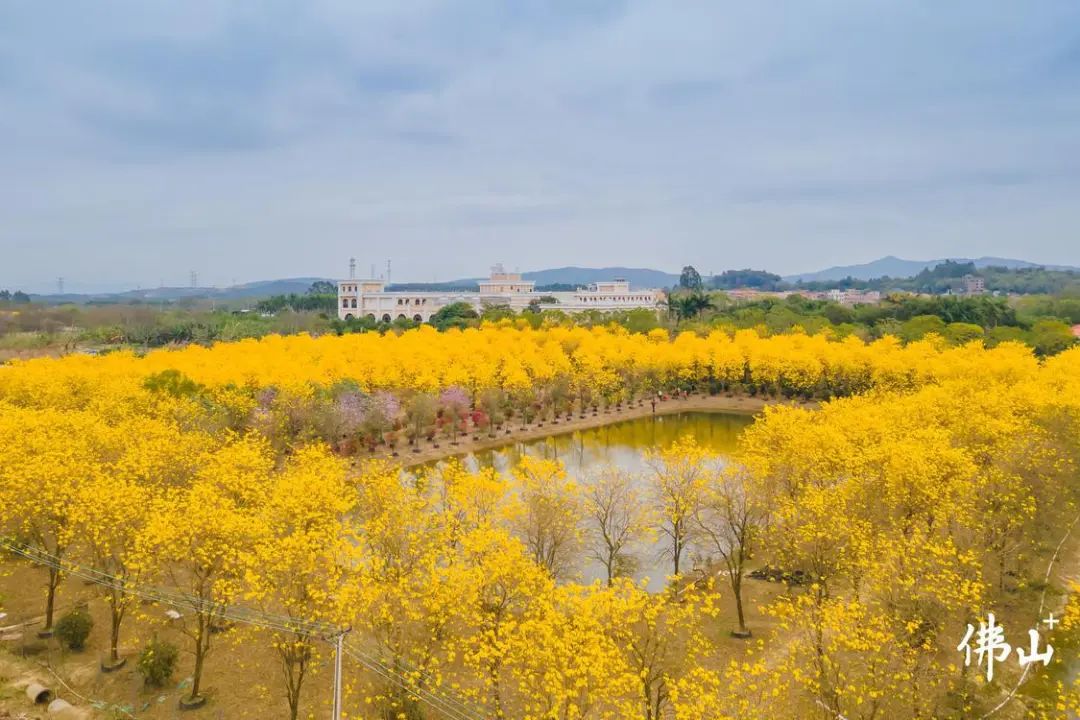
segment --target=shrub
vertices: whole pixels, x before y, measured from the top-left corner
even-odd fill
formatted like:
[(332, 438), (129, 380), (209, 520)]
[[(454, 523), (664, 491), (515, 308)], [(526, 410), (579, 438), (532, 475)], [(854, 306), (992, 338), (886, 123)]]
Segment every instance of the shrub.
[(179, 653), (178, 648), (170, 643), (160, 640), (155, 636), (148, 643), (140, 654), (137, 665), (137, 669), (147, 685), (159, 687), (167, 683), (174, 672)]
[(84, 649), (88, 637), (93, 627), (93, 620), (85, 607), (77, 607), (59, 619), (55, 631), (60, 640), (71, 649), (76, 651)]

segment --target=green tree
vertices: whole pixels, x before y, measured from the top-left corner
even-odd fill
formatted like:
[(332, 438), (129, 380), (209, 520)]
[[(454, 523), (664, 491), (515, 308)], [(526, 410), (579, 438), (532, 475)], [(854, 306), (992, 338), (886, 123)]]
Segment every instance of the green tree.
[(453, 327), (464, 328), (469, 326), (480, 317), (476, 310), (468, 302), (455, 302), (442, 308), (432, 315), (430, 323), (439, 330), (445, 330)]
[(478, 402), (479, 407), (488, 419), (488, 434), (493, 437), (496, 428), (500, 426), (505, 420), (505, 409), (507, 405), (506, 393), (498, 388), (490, 388), (481, 392)]
[(703, 287), (702, 279), (699, 273), (693, 266), (688, 265), (683, 268), (680, 276), (679, 285), (681, 288), (694, 291), (701, 291)]
[(1065, 322), (1054, 319), (1045, 319), (1036, 322), (1031, 331), (1032, 343), (1037, 353), (1044, 356), (1055, 354), (1069, 348), (1076, 342), (1076, 338), (1073, 334), (1070, 326)]
[(686, 320), (695, 318), (712, 305), (710, 298), (702, 292), (681, 292), (670, 295), (668, 301), (668, 307), (675, 315), (678, 320)]
[(719, 275), (712, 278), (712, 286), (719, 289), (748, 288), (758, 288), (764, 290), (774, 290), (785, 286), (780, 276), (761, 270), (743, 269), (741, 270), (727, 270)]
[(409, 431), (414, 447), (418, 445), (420, 438), (426, 435), (433, 424), (437, 414), (437, 401), (433, 396), (427, 393), (418, 393), (411, 398), (406, 409), (406, 415)]
[(948, 324), (945, 330), (945, 336), (953, 345), (962, 345), (975, 340), (982, 340), (985, 335), (984, 329), (979, 325), (969, 323), (955, 322)]
[(946, 327), (946, 322), (936, 315), (919, 315), (908, 320), (901, 325), (900, 331), (900, 335), (902, 339), (909, 342), (921, 339), (925, 336), (932, 333), (944, 336)]
[(1015, 342), (1024, 343), (1028, 341), (1028, 333), (1019, 327), (999, 326), (989, 330), (986, 335), (986, 339), (988, 347), (993, 347), (1004, 342)]
[(515, 317), (515, 311), (507, 305), (499, 304), (486, 304), (483, 308), (480, 316), (482, 320), (495, 322), (494, 321)]

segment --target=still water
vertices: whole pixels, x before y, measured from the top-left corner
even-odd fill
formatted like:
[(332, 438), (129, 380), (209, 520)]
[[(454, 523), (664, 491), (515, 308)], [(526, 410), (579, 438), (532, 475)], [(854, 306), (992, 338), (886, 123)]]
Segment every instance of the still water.
[[(702, 446), (717, 455), (724, 456), (732, 451), (742, 430), (753, 422), (753, 415), (727, 413), (687, 412), (615, 422), (605, 426), (551, 435), (545, 438), (516, 442), (500, 447), (458, 456), (470, 469), (493, 468), (505, 475), (524, 454), (561, 461), (570, 476), (579, 481), (587, 481), (591, 472), (607, 464), (643, 476), (647, 469), (645, 455), (650, 449), (663, 447), (685, 435), (691, 435)], [(661, 590), (671, 562), (661, 558), (658, 547), (637, 548), (639, 570), (635, 579), (649, 578), (649, 589)], [(581, 569), (582, 580), (588, 582), (605, 577), (602, 566), (597, 563), (584, 563)]]

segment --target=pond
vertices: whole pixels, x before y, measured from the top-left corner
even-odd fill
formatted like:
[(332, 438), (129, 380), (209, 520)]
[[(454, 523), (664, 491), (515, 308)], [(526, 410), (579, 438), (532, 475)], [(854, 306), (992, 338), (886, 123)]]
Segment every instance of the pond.
[[(604, 426), (552, 435), (544, 438), (515, 442), (504, 446), (458, 456), (470, 469), (493, 468), (506, 475), (523, 454), (561, 461), (570, 475), (577, 480), (587, 479), (590, 473), (607, 464), (637, 474), (643, 474), (647, 469), (645, 455), (650, 449), (663, 447), (688, 434), (712, 453), (723, 456), (732, 451), (742, 430), (754, 421), (753, 415), (715, 412), (685, 412), (620, 421)], [(670, 560), (660, 558), (659, 548), (642, 548), (636, 553), (640, 567), (635, 579), (648, 578), (650, 590), (661, 590), (670, 569)], [(582, 569), (582, 580), (588, 582), (605, 577), (602, 566), (597, 563), (586, 563)]]

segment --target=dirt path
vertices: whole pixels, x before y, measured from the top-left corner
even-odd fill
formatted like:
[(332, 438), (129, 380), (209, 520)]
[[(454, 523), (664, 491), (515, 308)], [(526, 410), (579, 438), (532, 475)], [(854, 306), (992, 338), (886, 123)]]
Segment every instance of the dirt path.
[[(594, 414), (590, 411), (583, 417), (576, 412), (570, 420), (562, 419), (555, 423), (548, 421), (541, 424), (533, 423), (525, 428), (515, 423), (492, 438), (484, 434), (477, 439), (470, 435), (459, 438), (456, 445), (443, 438), (438, 439), (438, 448), (432, 442), (422, 441), (417, 451), (404, 444), (399, 447), (396, 461), (408, 467), (454, 456), (495, 448), (522, 441), (540, 439), (554, 435), (603, 426), (653, 415), (654, 411), (650, 402), (617, 410), (612, 409)], [(684, 399), (672, 399), (655, 402), (655, 416), (686, 412), (721, 412), (755, 414), (770, 404), (790, 404), (810, 408), (817, 407), (817, 403), (802, 403), (795, 401), (768, 400), (744, 395), (730, 396), (722, 395), (710, 396), (694, 395)], [(382, 449), (372, 454), (363, 452), (354, 459), (354, 465), (372, 458), (387, 458), (389, 453)]]

